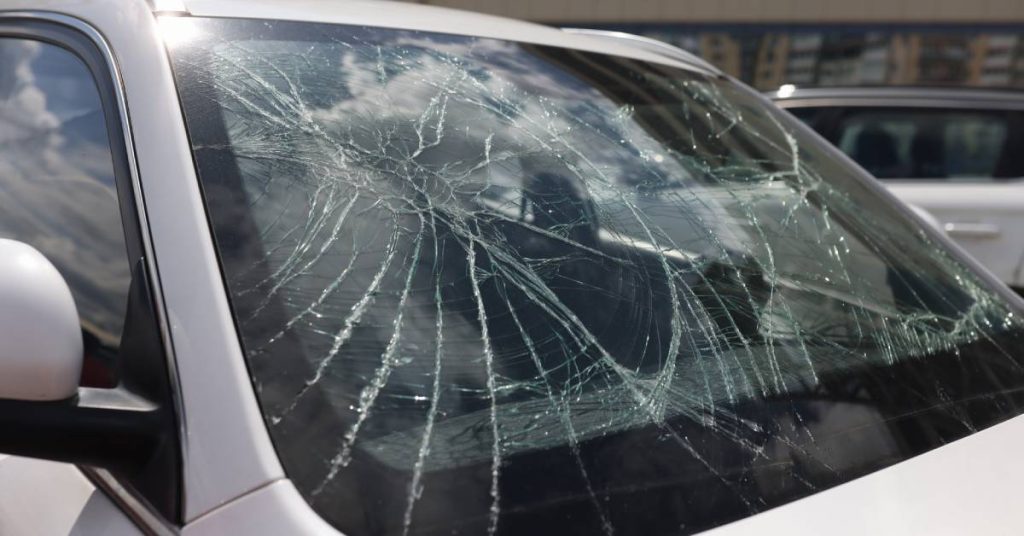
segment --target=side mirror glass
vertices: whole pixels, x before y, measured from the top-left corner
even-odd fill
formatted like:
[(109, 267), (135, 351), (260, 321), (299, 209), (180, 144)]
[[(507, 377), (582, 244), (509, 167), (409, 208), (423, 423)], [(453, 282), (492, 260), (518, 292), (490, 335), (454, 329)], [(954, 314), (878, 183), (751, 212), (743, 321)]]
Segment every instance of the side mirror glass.
[(83, 342), (77, 309), (69, 287), (59, 272), (45, 256), (30, 245), (14, 240), (0, 239), (0, 399), (32, 401), (55, 401), (68, 399), (76, 396), (83, 363)]

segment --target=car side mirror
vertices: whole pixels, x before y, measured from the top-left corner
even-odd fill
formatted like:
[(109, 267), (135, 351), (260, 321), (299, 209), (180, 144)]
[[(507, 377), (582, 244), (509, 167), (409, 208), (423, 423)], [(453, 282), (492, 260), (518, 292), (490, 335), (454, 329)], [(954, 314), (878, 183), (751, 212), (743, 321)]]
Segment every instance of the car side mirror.
[(0, 239), (0, 399), (31, 401), (54, 401), (70, 399), (76, 395), (83, 362), (83, 344), (77, 309), (69, 287), (59, 272), (44, 255), (29, 245), (14, 240)]
[(25, 243), (0, 238), (0, 453), (85, 465), (107, 470), (138, 482), (138, 488), (149, 501), (172, 519), (179, 515), (178, 486), (180, 455), (166, 357), (143, 258), (135, 261), (129, 290), (124, 327), (118, 350), (119, 383), (114, 389), (79, 387), (84, 358), (83, 339), (76, 306), (66, 281), (44, 255)]

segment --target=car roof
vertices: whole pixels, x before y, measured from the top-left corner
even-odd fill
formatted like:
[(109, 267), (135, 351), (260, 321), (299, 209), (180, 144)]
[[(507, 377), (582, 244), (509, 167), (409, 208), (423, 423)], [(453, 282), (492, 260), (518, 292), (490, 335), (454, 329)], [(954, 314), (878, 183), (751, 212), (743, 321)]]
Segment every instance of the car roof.
[(1024, 108), (1024, 90), (959, 87), (922, 87), (918, 86), (864, 87), (851, 86), (839, 87), (796, 88), (784, 86), (775, 91), (767, 92), (766, 95), (780, 106), (787, 108), (835, 106), (899, 106), (922, 107), (979, 108), (1013, 109)]
[(498, 39), (617, 55), (705, 73), (720, 74), (717, 70), (695, 56), (670, 45), (655, 47), (649, 43), (623, 38), (611, 39), (599, 32), (563, 31), (557, 28), (508, 18), (435, 6), (400, 2), (373, 0), (291, 0), (287, 2), (268, 0), (147, 0), (151, 8), (156, 13), (213, 17), (242, 17), (247, 18), (331, 23), (413, 30)]
[(723, 75), (722, 71), (703, 59), (674, 45), (652, 38), (620, 31), (574, 27), (562, 27), (563, 32), (586, 35), (604, 39), (618, 40), (632, 46), (638, 47), (660, 55), (664, 55), (692, 65), (714, 75)]

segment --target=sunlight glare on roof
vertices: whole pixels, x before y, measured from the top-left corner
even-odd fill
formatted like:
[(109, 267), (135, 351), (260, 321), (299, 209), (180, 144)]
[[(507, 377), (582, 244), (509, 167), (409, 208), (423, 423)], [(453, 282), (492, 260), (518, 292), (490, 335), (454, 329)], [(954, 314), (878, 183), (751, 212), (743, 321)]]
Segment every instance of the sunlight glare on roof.
[(188, 17), (175, 16), (171, 15), (162, 15), (158, 17), (159, 33), (167, 46), (172, 47), (189, 42), (196, 38), (198, 33), (196, 27), (188, 21)]

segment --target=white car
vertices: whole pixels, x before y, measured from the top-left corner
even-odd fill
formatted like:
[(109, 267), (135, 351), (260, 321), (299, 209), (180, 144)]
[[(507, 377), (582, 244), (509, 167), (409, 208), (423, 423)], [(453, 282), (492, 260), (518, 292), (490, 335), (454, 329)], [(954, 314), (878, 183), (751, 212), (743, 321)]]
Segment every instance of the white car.
[(1024, 511), (1016, 503), (1024, 429), (1024, 302), (829, 144), (755, 92), (684, 52), (649, 41), (400, 3), (304, 2), (2, 0), (0, 14), (0, 453), (0, 535), (560, 534), (1014, 534), (1024, 529)]
[(954, 88), (880, 87), (831, 87), (827, 88), (785, 88), (769, 95), (779, 106), (796, 115), (882, 181), (900, 198), (945, 232), (999, 278), (1019, 292), (1024, 291), (1024, 152), (1017, 152), (1024, 139), (1024, 91)]

